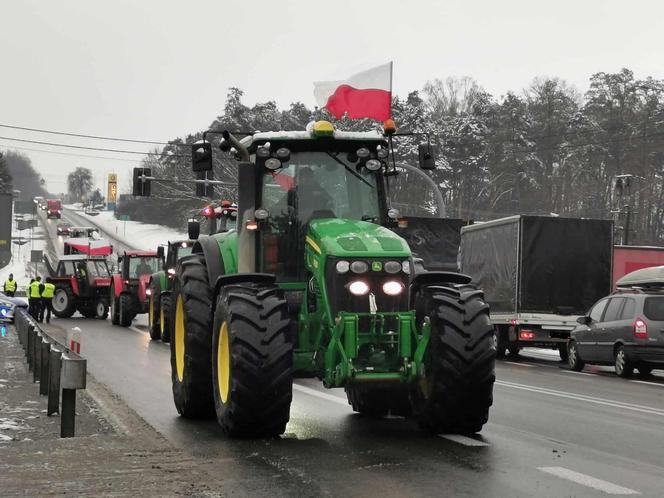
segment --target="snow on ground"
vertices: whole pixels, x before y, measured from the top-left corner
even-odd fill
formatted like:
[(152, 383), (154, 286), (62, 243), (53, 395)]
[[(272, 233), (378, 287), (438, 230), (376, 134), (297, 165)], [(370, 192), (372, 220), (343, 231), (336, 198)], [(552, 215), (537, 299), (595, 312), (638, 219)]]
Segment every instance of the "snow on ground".
[(180, 240), (188, 238), (187, 233), (178, 231), (171, 228), (160, 225), (143, 223), (135, 221), (122, 221), (115, 219), (113, 211), (101, 211), (99, 215), (89, 216), (78, 206), (73, 205), (65, 207), (74, 211), (80, 216), (87, 219), (93, 224), (128, 246), (143, 250), (156, 250), (157, 246), (161, 244), (165, 244), (170, 240)]
[[(33, 241), (20, 246), (12, 243), (12, 258), (9, 263), (4, 267), (0, 268), (0, 291), (5, 281), (12, 272), (16, 281), (17, 280), (19, 290), (24, 290), (25, 286), (29, 283), (31, 277), (34, 273), (32, 269), (34, 265), (30, 265), (30, 258), (32, 249), (45, 251), (47, 246), (46, 233), (41, 223), (38, 227), (33, 230)], [(13, 220), (12, 231), (12, 240), (19, 239), (19, 235), (24, 239), (30, 239), (30, 230), (24, 230), (20, 232), (17, 229), (15, 220)]]

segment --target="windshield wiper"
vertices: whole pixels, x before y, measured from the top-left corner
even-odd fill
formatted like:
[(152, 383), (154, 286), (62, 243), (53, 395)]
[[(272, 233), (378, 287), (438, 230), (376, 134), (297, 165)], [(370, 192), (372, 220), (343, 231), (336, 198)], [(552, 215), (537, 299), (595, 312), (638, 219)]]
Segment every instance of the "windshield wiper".
[(349, 172), (362, 181), (367, 185), (373, 189), (375, 187), (374, 186), (366, 180), (360, 175), (356, 172), (354, 171), (342, 161), (339, 159), (334, 155), (328, 151), (324, 152), (332, 158), (337, 162), (343, 166)]

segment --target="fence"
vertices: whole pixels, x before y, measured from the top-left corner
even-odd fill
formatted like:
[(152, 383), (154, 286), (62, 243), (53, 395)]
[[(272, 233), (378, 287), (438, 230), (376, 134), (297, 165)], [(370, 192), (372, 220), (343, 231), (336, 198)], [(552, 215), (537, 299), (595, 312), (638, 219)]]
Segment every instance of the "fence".
[(22, 308), (15, 308), (15, 324), (20, 342), (25, 352), (29, 368), (33, 375), (33, 382), (39, 382), (39, 394), (48, 396), (47, 416), (57, 413), (61, 414), (61, 437), (74, 437), (75, 429), (76, 389), (86, 389), (86, 379), (87, 363), (84, 358), (60, 344), (42, 330), (34, 319)]

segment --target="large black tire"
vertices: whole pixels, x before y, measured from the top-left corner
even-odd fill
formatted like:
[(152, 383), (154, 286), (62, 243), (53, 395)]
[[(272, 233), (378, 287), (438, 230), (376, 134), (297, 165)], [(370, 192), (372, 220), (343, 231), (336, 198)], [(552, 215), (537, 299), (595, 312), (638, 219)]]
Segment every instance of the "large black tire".
[(288, 304), (281, 290), (275, 285), (258, 284), (247, 282), (222, 289), (215, 309), (212, 355), (214, 401), (217, 419), (226, 434), (235, 437), (270, 437), (283, 434), (289, 420), (292, 395), (293, 367), (293, 344), (289, 337), (290, 323)]
[(619, 376), (625, 378), (630, 378), (633, 374), (634, 370), (634, 366), (627, 356), (625, 350), (623, 346), (619, 346), (615, 352), (614, 361), (614, 365), (615, 373)]
[(576, 341), (573, 340), (568, 343), (568, 355), (567, 361), (569, 366), (571, 370), (579, 372), (584, 369), (585, 363), (579, 355), (577, 346)]
[(172, 385), (175, 406), (180, 415), (187, 418), (196, 418), (213, 417), (215, 413), (212, 380), (212, 321), (211, 306), (212, 290), (208, 282), (208, 274), (203, 254), (194, 254), (181, 259), (177, 265), (172, 296), (174, 308), (172, 314), (174, 318), (171, 348)]
[(129, 327), (131, 324), (134, 316), (132, 312), (132, 299), (131, 295), (127, 294), (121, 294), (119, 301), (119, 311), (118, 313), (119, 325), (123, 327)]
[(431, 325), (430, 341), (425, 356), (425, 377), (420, 384), (420, 390), (414, 397), (414, 409), (421, 427), (432, 432), (468, 434), (479, 432), (488, 419), (489, 409), (493, 401), (493, 387), (495, 379), (495, 368), (496, 346), (493, 327), (489, 318), (489, 306), (485, 303), (482, 292), (467, 285), (451, 287), (433, 286), (425, 289), (419, 298), (424, 300), (424, 308)]
[(53, 313), (60, 318), (70, 318), (76, 310), (76, 298), (73, 293), (72, 289), (68, 286), (57, 286), (54, 292), (54, 296), (52, 302)]
[(154, 284), (150, 286), (151, 293), (149, 299), (148, 310), (149, 330), (150, 338), (153, 340), (161, 340), (160, 309), (160, 291), (158, 285)]
[(160, 298), (160, 338), (165, 344), (170, 342), (173, 321), (171, 301), (171, 297), (170, 293), (163, 293)]
[(562, 362), (568, 362), (568, 344), (561, 344), (563, 345), (559, 345), (558, 349), (560, 358)]
[(111, 285), (110, 292), (110, 301), (111, 299), (110, 307), (111, 321), (113, 325), (119, 325), (120, 322), (119, 317), (119, 300), (115, 296), (115, 292), (114, 285)]
[(409, 401), (408, 393), (405, 391), (397, 391), (387, 388), (370, 388), (366, 386), (358, 385), (352, 385), (345, 388), (348, 401), (354, 411), (366, 416), (374, 418), (382, 418), (389, 414), (397, 416), (402, 416), (406, 417), (412, 415), (412, 408)]

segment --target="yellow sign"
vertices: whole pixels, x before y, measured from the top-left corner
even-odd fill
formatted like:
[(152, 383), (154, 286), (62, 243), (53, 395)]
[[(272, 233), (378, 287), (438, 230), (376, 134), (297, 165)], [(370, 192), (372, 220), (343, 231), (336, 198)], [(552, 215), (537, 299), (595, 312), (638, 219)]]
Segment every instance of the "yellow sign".
[(108, 184), (107, 203), (115, 203), (117, 199), (117, 174), (111, 172), (108, 176)]

